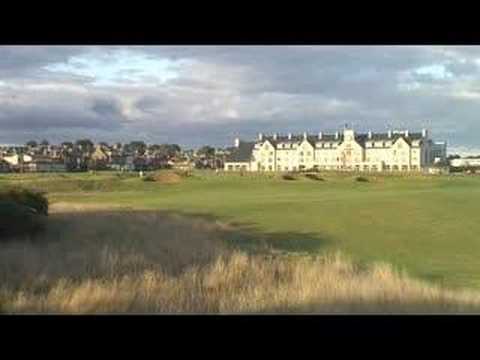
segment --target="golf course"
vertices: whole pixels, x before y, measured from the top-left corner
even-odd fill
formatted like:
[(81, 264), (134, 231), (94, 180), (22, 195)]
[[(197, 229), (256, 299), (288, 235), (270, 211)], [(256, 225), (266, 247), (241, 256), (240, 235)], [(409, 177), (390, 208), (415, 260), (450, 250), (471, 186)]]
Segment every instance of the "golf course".
[(52, 207), (88, 206), (106, 209), (127, 209), (131, 211), (158, 210), (173, 214), (180, 214), (216, 223), (229, 224), (234, 230), (225, 235), (225, 242), (252, 253), (266, 249), (281, 254), (310, 255), (339, 252), (360, 263), (385, 262), (415, 278), (450, 288), (480, 288), (480, 220), (480, 177), (460, 175), (387, 175), (365, 174), (359, 179), (356, 174), (320, 173), (311, 178), (299, 173), (287, 180), (279, 174), (235, 174), (195, 171), (188, 176), (180, 176), (165, 170), (165, 175), (158, 180), (141, 178), (136, 174), (120, 174), (109, 172), (70, 174), (16, 174), (0, 176), (0, 187), (20, 187), (45, 191)]

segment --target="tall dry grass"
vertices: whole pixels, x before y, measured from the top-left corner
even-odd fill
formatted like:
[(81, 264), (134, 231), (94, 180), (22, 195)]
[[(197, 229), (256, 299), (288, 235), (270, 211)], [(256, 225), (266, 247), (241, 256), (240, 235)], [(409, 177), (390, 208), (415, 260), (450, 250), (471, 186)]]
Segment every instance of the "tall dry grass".
[(369, 267), (360, 267), (337, 254), (315, 258), (294, 256), (250, 255), (225, 247), (222, 238), (226, 231), (235, 231), (219, 224), (162, 213), (121, 211), (113, 212), (77, 208), (75, 212), (53, 214), (47, 233), (31, 241), (14, 240), (0, 246), (0, 298), (2, 311), (9, 313), (235, 313), (281, 313), (302, 312), (329, 313), (376, 312), (380, 313), (423, 312), (472, 312), (480, 310), (480, 294), (470, 291), (454, 292), (417, 281), (395, 271), (387, 264), (375, 264)]

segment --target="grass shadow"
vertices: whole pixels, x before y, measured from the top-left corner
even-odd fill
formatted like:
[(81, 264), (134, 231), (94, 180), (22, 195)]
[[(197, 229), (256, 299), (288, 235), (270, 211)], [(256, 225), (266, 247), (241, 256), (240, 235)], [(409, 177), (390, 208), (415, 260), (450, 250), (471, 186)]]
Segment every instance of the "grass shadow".
[(253, 222), (238, 222), (231, 218), (223, 216), (222, 217), (207, 213), (198, 213), (178, 211), (157, 211), (166, 216), (179, 216), (218, 225), (217, 231), (226, 242), (238, 249), (247, 251), (251, 253), (256, 253), (268, 251), (302, 253), (316, 253), (323, 249), (334, 241), (327, 236), (317, 232), (297, 232), (293, 231), (283, 232), (266, 232)]

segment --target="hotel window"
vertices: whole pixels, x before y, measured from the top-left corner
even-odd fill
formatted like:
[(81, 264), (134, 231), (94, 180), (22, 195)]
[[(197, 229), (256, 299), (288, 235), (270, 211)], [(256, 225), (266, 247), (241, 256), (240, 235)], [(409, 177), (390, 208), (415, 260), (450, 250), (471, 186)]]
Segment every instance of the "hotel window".
[(268, 168), (270, 172), (271, 170), (272, 172), (272, 166), (270, 164)]
[(287, 171), (288, 171), (288, 166), (284, 167), (284, 170)]
[(303, 156), (305, 154), (302, 152), (300, 152), (300, 156)]
[(311, 156), (311, 152), (308, 152), (307, 155), (310, 156)]
[(270, 155), (273, 155), (273, 152), (270, 152)]
[(402, 170), (408, 170), (408, 165), (403, 165), (402, 168)]
[(384, 141), (382, 144), (383, 147), (386, 147), (386, 143)]
[(371, 144), (372, 149), (373, 148), (375, 147), (375, 143), (373, 141)]
[(273, 160), (274, 159), (270, 158), (269, 157), (268, 162), (272, 162)]

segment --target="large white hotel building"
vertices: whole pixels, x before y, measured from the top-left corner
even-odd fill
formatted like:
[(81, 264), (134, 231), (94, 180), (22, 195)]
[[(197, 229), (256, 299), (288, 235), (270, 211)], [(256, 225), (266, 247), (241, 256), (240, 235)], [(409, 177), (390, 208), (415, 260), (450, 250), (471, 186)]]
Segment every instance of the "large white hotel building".
[(245, 142), (235, 139), (235, 145), (223, 166), (226, 171), (297, 171), (313, 169), (324, 170), (369, 171), (419, 171), (433, 164), (446, 158), (446, 142), (433, 142), (425, 128), (422, 132), (398, 131), (389, 131), (385, 133), (357, 133), (351, 129), (346, 128), (341, 132), (327, 134), (320, 132), (314, 135), (309, 134), (280, 136), (276, 134), (268, 136), (259, 133), (257, 141), (251, 142)]

